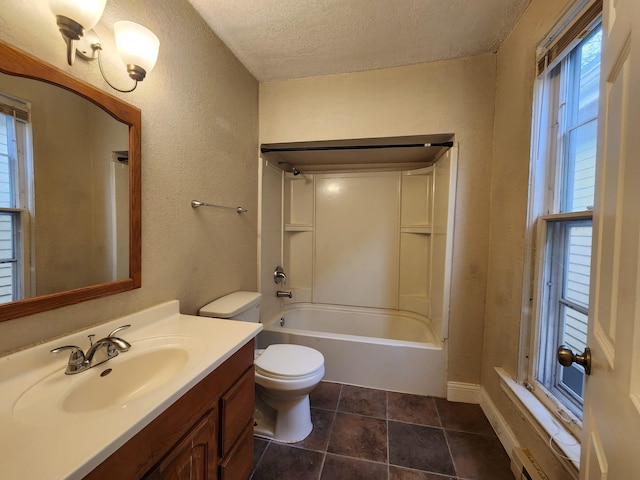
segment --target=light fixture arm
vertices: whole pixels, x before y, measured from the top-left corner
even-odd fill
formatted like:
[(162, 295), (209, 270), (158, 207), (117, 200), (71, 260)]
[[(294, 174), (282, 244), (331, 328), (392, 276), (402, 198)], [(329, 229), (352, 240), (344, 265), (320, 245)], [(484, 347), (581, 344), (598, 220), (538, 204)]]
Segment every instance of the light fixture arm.
[(72, 19), (61, 15), (56, 15), (56, 21), (57, 25), (67, 45), (67, 61), (70, 66), (72, 66), (74, 62), (76, 54), (76, 42), (84, 35), (84, 27)]
[[(133, 77), (130, 71), (130, 67), (134, 66), (127, 66), (129, 73), (130, 77), (134, 79), (134, 84), (131, 89), (125, 90), (118, 88), (111, 83), (107, 78), (104, 71), (102, 66), (101, 55), (102, 47), (100, 43), (95, 43), (90, 46), (97, 53), (99, 68), (104, 80), (110, 87), (119, 92), (124, 93), (128, 93), (133, 91), (136, 89), (139, 79)], [(140, 80), (144, 78), (145, 73), (143, 69), (141, 69), (143, 73)]]

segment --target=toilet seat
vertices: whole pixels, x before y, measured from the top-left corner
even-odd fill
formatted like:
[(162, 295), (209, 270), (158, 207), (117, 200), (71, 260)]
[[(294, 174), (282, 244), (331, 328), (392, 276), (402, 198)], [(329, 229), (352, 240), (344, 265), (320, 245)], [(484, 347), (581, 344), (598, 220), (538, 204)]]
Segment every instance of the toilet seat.
[(316, 350), (305, 346), (286, 344), (275, 344), (267, 347), (255, 360), (255, 368), (257, 373), (265, 377), (287, 379), (292, 380), (311, 376), (320, 370), (324, 370), (324, 356)]

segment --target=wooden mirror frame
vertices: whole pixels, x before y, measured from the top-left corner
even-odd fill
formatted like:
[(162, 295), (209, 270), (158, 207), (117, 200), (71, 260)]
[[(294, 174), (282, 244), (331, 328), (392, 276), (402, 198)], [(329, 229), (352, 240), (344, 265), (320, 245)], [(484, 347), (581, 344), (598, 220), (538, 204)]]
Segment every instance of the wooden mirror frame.
[(135, 289), (141, 287), (141, 110), (89, 84), (74, 78), (62, 71), (30, 55), (0, 41), (0, 72), (11, 75), (42, 81), (60, 87), (77, 94), (103, 109), (117, 120), (129, 126), (129, 201), (130, 205), (129, 218), (129, 278), (114, 281), (41, 296), (37, 296), (0, 305), (0, 321), (4, 321), (79, 303), (84, 301)]

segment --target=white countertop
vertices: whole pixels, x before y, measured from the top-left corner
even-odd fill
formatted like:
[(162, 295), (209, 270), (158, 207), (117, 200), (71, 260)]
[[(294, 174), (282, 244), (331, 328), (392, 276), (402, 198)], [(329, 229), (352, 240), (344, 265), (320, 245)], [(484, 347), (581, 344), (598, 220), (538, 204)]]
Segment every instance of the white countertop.
[[(12, 480), (20, 478), (39, 479), (81, 479), (147, 425), (185, 393), (259, 333), (262, 324), (226, 320), (179, 314), (179, 301), (171, 301), (75, 334), (0, 358), (0, 479)], [(131, 399), (120, 405), (107, 407), (94, 412), (66, 413), (56, 406), (62, 400), (53, 398), (43, 401), (38, 414), (26, 416), (15, 406), (30, 388), (48, 377), (70, 384), (84, 375), (92, 374), (126, 360), (127, 353), (136, 351), (136, 343), (169, 336), (190, 337), (203, 347), (176, 376), (147, 394)], [(126, 323), (133, 326), (117, 335), (131, 343), (131, 349), (101, 365), (85, 372), (69, 376), (64, 374), (69, 355), (68, 351), (55, 355), (50, 353), (50, 349), (64, 345), (78, 345), (86, 351), (89, 344), (87, 334), (96, 333), (96, 339), (104, 337), (113, 329)]]

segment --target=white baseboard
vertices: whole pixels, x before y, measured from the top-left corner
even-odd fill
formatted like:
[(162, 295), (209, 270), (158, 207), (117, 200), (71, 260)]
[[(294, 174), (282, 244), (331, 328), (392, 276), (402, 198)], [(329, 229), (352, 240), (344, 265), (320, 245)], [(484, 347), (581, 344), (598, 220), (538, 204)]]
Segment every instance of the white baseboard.
[(485, 389), (481, 387), (480, 392), (480, 399), (479, 403), (481, 408), (499, 439), (509, 457), (512, 456), (513, 449), (519, 447), (519, 444), (515, 436), (502, 415), (500, 413), (488, 395)]
[(478, 404), (480, 403), (480, 398), (481, 386), (477, 384), (464, 383), (458, 382), (447, 382), (447, 399), (448, 401), (465, 403)]

